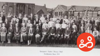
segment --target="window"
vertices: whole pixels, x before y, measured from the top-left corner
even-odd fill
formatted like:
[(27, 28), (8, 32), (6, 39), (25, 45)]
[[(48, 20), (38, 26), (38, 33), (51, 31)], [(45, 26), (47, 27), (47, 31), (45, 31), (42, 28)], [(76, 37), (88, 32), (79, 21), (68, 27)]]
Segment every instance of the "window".
[(83, 15), (83, 12), (80, 12), (80, 17), (84, 16)]
[(59, 16), (62, 16), (62, 12), (59, 12)]
[(55, 16), (58, 16), (58, 12), (55, 12)]
[(97, 17), (97, 12), (95, 10), (93, 13), (93, 17)]
[(28, 8), (28, 14), (31, 14), (31, 8)]
[(74, 16), (78, 16), (78, 12), (74, 12)]
[(70, 16), (73, 16), (73, 11), (70, 11)]
[(59, 17), (61, 14), (61, 12), (59, 12)]
[(97, 14), (98, 14), (99, 17), (100, 15), (100, 11), (99, 10)]
[(89, 11), (88, 13), (88, 17), (92, 17), (92, 11)]
[(62, 13), (61, 11), (61, 15), (62, 17)]
[(9, 6), (9, 12), (12, 12), (12, 6)]
[(5, 8), (4, 4), (2, 7), (2, 10), (6, 9)]
[(56, 11), (54, 15), (56, 16)]
[(13, 14), (13, 7), (11, 6), (9, 6), (8, 11), (9, 13)]

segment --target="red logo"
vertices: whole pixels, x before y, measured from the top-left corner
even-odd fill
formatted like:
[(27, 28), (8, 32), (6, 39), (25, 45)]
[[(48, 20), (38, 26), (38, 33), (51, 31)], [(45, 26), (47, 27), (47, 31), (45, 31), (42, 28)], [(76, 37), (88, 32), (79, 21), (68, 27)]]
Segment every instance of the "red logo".
[(95, 44), (95, 39), (93, 35), (89, 33), (83, 33), (80, 35), (79, 36), (77, 39), (77, 45), (79, 49), (86, 52), (92, 50), (94, 48)]

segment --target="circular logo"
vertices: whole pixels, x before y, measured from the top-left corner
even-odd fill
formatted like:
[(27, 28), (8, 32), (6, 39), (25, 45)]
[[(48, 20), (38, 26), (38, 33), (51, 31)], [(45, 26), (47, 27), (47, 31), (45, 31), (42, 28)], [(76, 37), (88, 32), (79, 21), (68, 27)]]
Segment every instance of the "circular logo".
[(95, 44), (95, 39), (93, 35), (89, 33), (83, 33), (80, 35), (79, 36), (77, 39), (77, 45), (79, 49), (86, 52), (92, 50), (94, 48)]

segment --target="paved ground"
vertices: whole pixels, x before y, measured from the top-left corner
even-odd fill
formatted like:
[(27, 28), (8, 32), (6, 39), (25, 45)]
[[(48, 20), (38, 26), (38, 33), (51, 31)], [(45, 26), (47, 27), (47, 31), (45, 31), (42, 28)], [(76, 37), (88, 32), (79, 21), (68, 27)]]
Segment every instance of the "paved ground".
[[(15, 46), (20, 47), (24, 47), (22, 46), (27, 47), (60, 47), (67, 48), (65, 47), (73, 48), (71, 47), (77, 48), (77, 45), (74, 45), (70, 44), (72, 45), (62, 44), (44, 44), (46, 45), (40, 44), (32, 44), (28, 46), (27, 44), (20, 44), (12, 43), (10, 44), (6, 43), (4, 44), (0, 43), (0, 46), (9, 47), (9, 46), (13, 47), (17, 47)], [(100, 48), (100, 43), (99, 45), (95, 45), (95, 48)]]

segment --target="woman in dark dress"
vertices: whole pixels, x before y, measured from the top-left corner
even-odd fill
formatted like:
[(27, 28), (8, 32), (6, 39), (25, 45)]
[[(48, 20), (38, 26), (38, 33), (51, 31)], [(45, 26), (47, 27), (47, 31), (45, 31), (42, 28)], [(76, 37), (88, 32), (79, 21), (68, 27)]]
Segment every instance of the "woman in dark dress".
[(55, 38), (56, 40), (55, 36), (56, 32), (56, 28), (57, 27), (54, 26), (50, 27), (48, 33), (49, 31), (48, 35), (48, 39), (49, 43), (55, 43)]
[(2, 20), (4, 24), (5, 22), (5, 18), (6, 18), (4, 14), (3, 13)]
[(2, 24), (0, 24), (0, 42), (1, 40), (1, 29), (2, 31), (1, 27), (2, 29)]
[(37, 44), (40, 43), (41, 37), (41, 31), (39, 25), (40, 24), (36, 24), (35, 36), (35, 41)]
[(44, 24), (43, 22), (42, 29), (42, 35), (41, 42), (46, 43), (47, 33), (48, 29), (48, 25), (46, 21), (45, 22)]
[(93, 17), (90, 21), (90, 23), (92, 27), (91, 29), (92, 31), (93, 32), (95, 24), (95, 21)]
[(29, 15), (29, 19), (33, 25), (34, 23), (34, 15), (32, 13)]
[(67, 25), (64, 20), (62, 24), (61, 23), (62, 27), (62, 34), (61, 39), (61, 43), (64, 43), (64, 37), (65, 31), (67, 27)]
[(72, 31), (71, 36), (72, 44), (76, 44), (77, 36), (77, 26), (74, 22), (72, 26)]
[(21, 29), (21, 28), (22, 24), (21, 26), (22, 22), (22, 14), (20, 14), (18, 15), (19, 23), (19, 29)]
[(37, 14), (35, 16), (35, 21), (37, 25), (39, 22), (39, 18)]
[(55, 25), (56, 29), (56, 42), (55, 43), (59, 44), (60, 42), (61, 35), (62, 31), (61, 25), (59, 21), (58, 19)]
[(9, 28), (12, 17), (13, 17), (11, 13), (8, 13), (7, 18), (7, 31), (8, 29)]
[(64, 38), (64, 42), (65, 44), (69, 44), (69, 43), (71, 40), (70, 36), (71, 32), (70, 28), (68, 26), (65, 31)]

